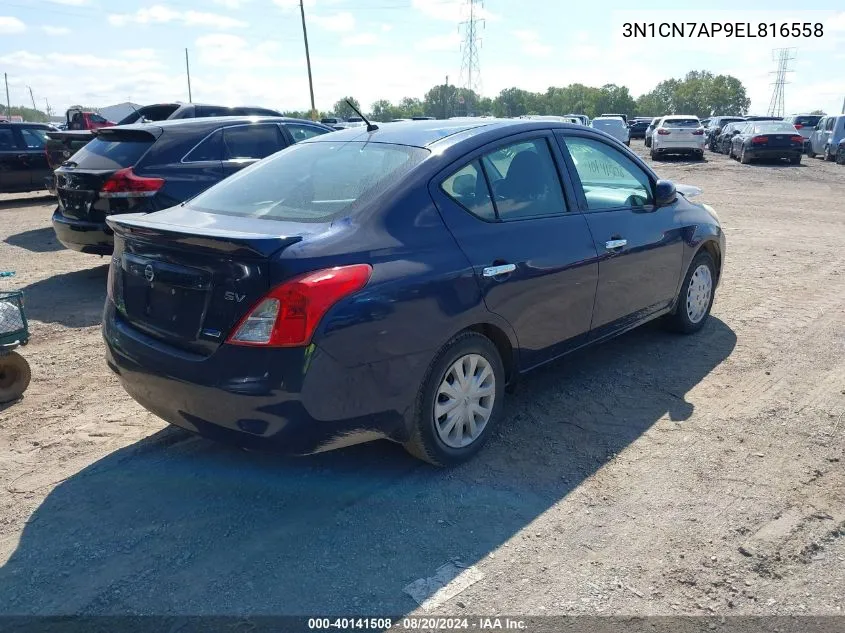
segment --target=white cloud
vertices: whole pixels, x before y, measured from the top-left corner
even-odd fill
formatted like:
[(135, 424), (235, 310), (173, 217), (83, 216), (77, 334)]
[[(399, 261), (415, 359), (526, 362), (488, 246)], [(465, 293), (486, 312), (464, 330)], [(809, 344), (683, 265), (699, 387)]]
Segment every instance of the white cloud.
[(65, 27), (61, 27), (46, 25), (41, 27), (43, 31), (47, 34), (51, 36), (57, 36), (66, 35), (71, 32), (69, 28)]
[(138, 51), (123, 51), (111, 56), (105, 56), (90, 54), (55, 53), (43, 54), (37, 54), (21, 50), (4, 56), (4, 62), (11, 66), (16, 66), (26, 69), (48, 69), (60, 65), (67, 68), (88, 69), (150, 70), (162, 66), (153, 51), (149, 51), (144, 55), (140, 55)]
[(183, 11), (173, 9), (165, 5), (152, 5), (154, 6), (141, 8), (137, 12), (129, 14), (111, 14), (108, 18), (109, 23), (114, 26), (126, 26), (130, 24), (146, 25), (151, 24), (163, 24), (175, 22), (190, 26), (201, 26), (220, 29), (239, 28), (248, 26), (246, 22), (220, 14), (201, 12), (191, 10)]
[[(458, 22), (469, 18), (469, 5), (463, 0), (412, 0), (412, 6), (419, 11), (430, 18), (452, 22)], [(492, 21), (497, 21), (501, 19), (500, 15), (492, 12), (483, 7), (476, 5), (474, 8), (474, 17), (477, 19), (484, 19)]]
[(416, 49), (420, 51), (456, 51), (460, 49), (461, 36), (456, 32), (446, 35), (439, 35), (426, 38), (419, 40), (416, 44)]
[(337, 14), (323, 16), (321, 15), (311, 15), (308, 19), (322, 28), (329, 31), (336, 32), (347, 32), (352, 31), (355, 27), (355, 17), (349, 12), (335, 13)]
[(362, 33), (345, 37), (341, 41), (341, 46), (371, 46), (379, 43), (379, 38), (376, 34), (370, 33)]
[[(299, 11), (299, 0), (273, 0), (274, 4), (287, 11), (295, 10)], [(304, 4), (306, 9), (316, 6), (316, 0), (305, 0)], [(307, 16), (307, 10), (306, 13)]]
[(841, 31), (845, 32), (845, 12), (842, 12), (835, 15), (828, 19), (826, 26), (826, 31)]
[(89, 4), (90, 0), (47, 0), (52, 3), (73, 6), (83, 6)]
[(549, 56), (552, 52), (553, 48), (550, 46), (542, 43), (538, 33), (531, 30), (518, 30), (513, 32), (514, 36), (522, 43), (522, 51), (527, 55), (540, 58)]
[(249, 2), (249, 0), (213, 0), (215, 4), (220, 5), (229, 9), (239, 9)]
[(392, 30), (393, 26), (389, 24), (381, 24), (381, 28), (382, 32), (388, 32)]
[[(282, 48), (281, 43), (274, 41), (263, 41), (257, 44), (250, 44), (242, 37), (230, 34), (221, 34), (204, 35), (196, 39), (195, 44), (197, 53), (196, 61), (208, 67), (220, 69), (257, 69), (298, 67), (302, 65), (299, 60), (295, 61), (281, 54)], [(255, 79), (260, 83), (265, 83), (259, 79)]]
[(21, 33), (26, 30), (26, 26), (22, 21), (17, 18), (8, 16), (0, 16), (0, 34), (12, 34)]

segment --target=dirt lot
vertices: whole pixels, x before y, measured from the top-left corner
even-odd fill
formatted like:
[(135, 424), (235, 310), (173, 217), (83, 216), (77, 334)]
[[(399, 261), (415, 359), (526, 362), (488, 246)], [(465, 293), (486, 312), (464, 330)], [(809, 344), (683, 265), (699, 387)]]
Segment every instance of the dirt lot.
[(418, 608), (402, 588), (453, 560), (474, 568), (475, 584), (434, 609), (449, 614), (842, 614), (845, 579), (845, 269), (845, 167), (805, 158), (801, 167), (740, 164), (709, 152), (704, 163), (664, 160), (655, 166), (663, 177), (704, 188), (703, 199), (716, 207), (727, 230), (727, 263), (710, 324), (696, 337), (677, 337), (650, 326), (546, 368), (526, 380), (506, 403), (506, 423), (478, 460), (452, 471), (433, 470), (405, 455), (401, 448), (383, 442), (310, 458), (286, 459), (231, 450), (170, 428), (129, 400), (105, 366), (99, 325), (106, 275), (105, 260), (63, 250), (52, 237), (50, 198), (0, 196), (0, 269), (16, 269), (17, 277), (1, 285), (26, 288), (33, 341), (24, 351), (35, 377), (24, 399), (0, 411), (0, 614), (406, 614)]

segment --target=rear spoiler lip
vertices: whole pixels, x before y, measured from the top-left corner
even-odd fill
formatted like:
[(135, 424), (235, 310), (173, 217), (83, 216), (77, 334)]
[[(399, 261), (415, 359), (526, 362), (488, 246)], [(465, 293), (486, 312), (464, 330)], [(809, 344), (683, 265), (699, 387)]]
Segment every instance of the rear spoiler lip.
[(107, 216), (106, 223), (117, 235), (123, 237), (129, 236), (150, 243), (177, 245), (188, 245), (193, 248), (234, 256), (241, 255), (249, 255), (269, 258), (277, 252), (302, 240), (303, 236), (299, 235), (291, 236), (275, 235), (208, 228), (186, 227), (154, 221), (146, 218), (146, 214), (137, 213)]

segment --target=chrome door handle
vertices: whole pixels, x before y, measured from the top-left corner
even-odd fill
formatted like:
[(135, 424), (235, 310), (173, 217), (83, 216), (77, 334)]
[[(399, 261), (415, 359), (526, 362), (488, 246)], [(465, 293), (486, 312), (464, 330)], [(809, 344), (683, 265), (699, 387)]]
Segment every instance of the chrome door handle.
[(483, 277), (495, 277), (513, 272), (517, 269), (515, 264), (504, 264), (489, 267), (485, 267), (482, 272)]
[(621, 248), (627, 245), (627, 239), (614, 239), (606, 242), (605, 246), (607, 250), (613, 250)]

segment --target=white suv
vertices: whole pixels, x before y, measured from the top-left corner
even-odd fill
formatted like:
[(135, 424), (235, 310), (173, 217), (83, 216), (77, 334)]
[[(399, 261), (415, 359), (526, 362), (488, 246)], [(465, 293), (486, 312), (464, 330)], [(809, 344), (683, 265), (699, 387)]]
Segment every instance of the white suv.
[(630, 139), (629, 130), (623, 119), (619, 116), (601, 117), (597, 117), (591, 121), (590, 126), (612, 136), (627, 146), (630, 146)]
[(670, 115), (662, 118), (652, 132), (651, 143), (651, 158), (656, 159), (660, 154), (677, 153), (693, 154), (699, 159), (703, 159), (704, 155), (705, 141), (704, 129), (698, 117), (689, 115)]

